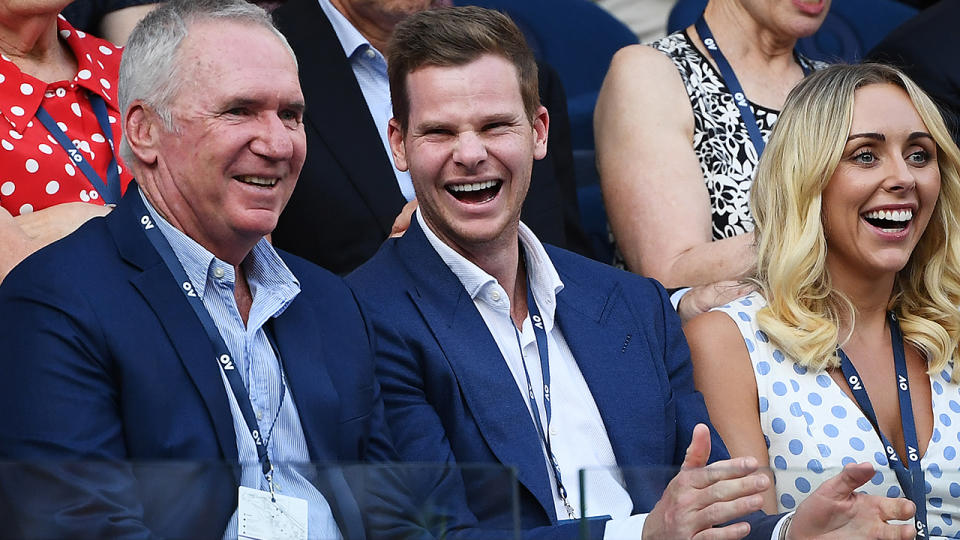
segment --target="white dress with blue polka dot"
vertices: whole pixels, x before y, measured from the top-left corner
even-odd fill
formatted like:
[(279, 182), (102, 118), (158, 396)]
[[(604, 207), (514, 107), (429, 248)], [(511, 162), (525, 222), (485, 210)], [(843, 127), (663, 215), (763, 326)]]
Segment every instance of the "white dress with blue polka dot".
[[(797, 364), (772, 345), (760, 329), (755, 315), (767, 303), (759, 293), (753, 293), (718, 309), (731, 317), (740, 329), (752, 363), (757, 386), (761, 426), (767, 443), (771, 470), (775, 473), (777, 498), (780, 511), (794, 510), (798, 504), (824, 481), (833, 476), (845, 465), (854, 462), (872, 462), (878, 473), (859, 491), (871, 494), (898, 497), (903, 495), (895, 474), (889, 467), (880, 439), (868, 419), (827, 373), (809, 370)], [(950, 382), (949, 371), (944, 371), (931, 379), (934, 420), (933, 434), (921, 463), (926, 472), (928, 523), (931, 536), (960, 538), (960, 386)]]

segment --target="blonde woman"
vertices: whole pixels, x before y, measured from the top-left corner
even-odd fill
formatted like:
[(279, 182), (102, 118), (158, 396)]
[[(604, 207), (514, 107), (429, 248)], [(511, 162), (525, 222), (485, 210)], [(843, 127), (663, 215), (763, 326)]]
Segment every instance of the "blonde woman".
[(911, 498), (917, 505), (916, 526), (933, 537), (960, 533), (960, 389), (958, 385), (957, 351), (960, 329), (960, 155), (932, 101), (901, 72), (875, 63), (857, 66), (834, 66), (810, 76), (791, 92), (758, 168), (751, 201), (757, 236), (757, 291), (693, 320), (685, 329), (692, 350), (696, 383), (704, 395), (714, 423), (733, 456), (749, 455), (769, 464), (777, 484), (766, 493), (765, 511), (792, 510), (836, 469), (850, 462), (873, 462), (878, 472), (862, 489), (872, 494)]

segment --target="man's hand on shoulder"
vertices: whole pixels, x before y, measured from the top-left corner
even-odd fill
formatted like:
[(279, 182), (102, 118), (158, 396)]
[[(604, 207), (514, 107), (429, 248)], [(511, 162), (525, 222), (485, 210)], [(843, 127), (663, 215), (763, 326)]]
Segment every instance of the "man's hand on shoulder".
[(787, 540), (808, 540), (889, 539), (909, 540), (915, 537), (916, 532), (912, 524), (888, 524), (887, 520), (912, 520), (916, 508), (911, 501), (901, 498), (891, 498), (861, 494), (854, 491), (874, 476), (875, 470), (870, 463), (849, 464), (842, 472), (825, 482), (799, 505), (787, 531)]
[(744, 538), (750, 531), (750, 525), (744, 521), (717, 528), (713, 527), (759, 510), (763, 503), (762, 493), (769, 487), (769, 478), (758, 471), (756, 458), (738, 458), (707, 464), (710, 453), (710, 430), (703, 424), (698, 424), (694, 429), (692, 441), (687, 450), (682, 469), (667, 487), (659, 501), (646, 519), (642, 534), (643, 540), (703, 539), (724, 540)]

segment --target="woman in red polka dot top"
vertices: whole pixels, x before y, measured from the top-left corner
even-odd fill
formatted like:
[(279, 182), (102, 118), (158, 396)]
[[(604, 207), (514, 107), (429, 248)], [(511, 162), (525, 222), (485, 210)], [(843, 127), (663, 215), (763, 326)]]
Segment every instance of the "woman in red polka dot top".
[(10, 0), (0, 6), (0, 179), (0, 280), (22, 259), (37, 249), (69, 233), (89, 218), (105, 214), (133, 177), (114, 152), (114, 145), (119, 149), (121, 116), (117, 108), (117, 81), (121, 49), (110, 43), (74, 29), (58, 13), (70, 0)]

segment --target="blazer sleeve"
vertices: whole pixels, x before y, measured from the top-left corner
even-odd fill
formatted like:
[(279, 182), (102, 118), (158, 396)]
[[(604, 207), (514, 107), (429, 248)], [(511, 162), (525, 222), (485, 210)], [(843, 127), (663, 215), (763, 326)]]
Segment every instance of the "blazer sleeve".
[(0, 459), (16, 463), (2, 467), (0, 490), (8, 502), (16, 537), (152, 538), (143, 521), (143, 508), (138, 499), (136, 483), (130, 465), (121, 461), (125, 458), (123, 434), (117, 405), (118, 391), (112, 380), (112, 369), (104, 360), (107, 356), (105, 334), (85, 297), (71, 286), (54, 286), (65, 281), (27, 276), (40, 265), (21, 266), (7, 277), (0, 289), (0, 341), (5, 351), (0, 357), (0, 406), (7, 412), (4, 429), (0, 430)]

